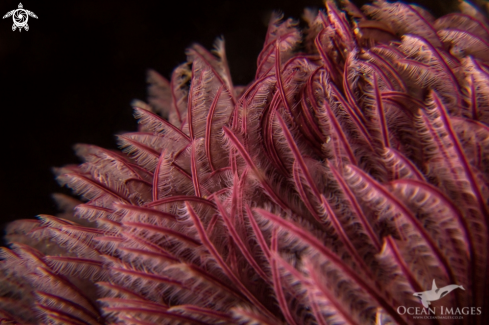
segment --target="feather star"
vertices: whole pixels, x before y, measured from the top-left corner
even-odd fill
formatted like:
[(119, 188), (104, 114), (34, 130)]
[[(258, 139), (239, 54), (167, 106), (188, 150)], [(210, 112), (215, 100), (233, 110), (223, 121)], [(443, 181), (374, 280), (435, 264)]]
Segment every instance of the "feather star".
[(80, 143), (74, 148), (84, 163), (55, 169), (59, 183), (72, 189), (81, 201), (58, 193), (54, 196), (63, 212), (59, 216), (40, 215), (37, 220), (17, 220), (7, 227), (8, 248), (0, 248), (0, 324), (140, 324), (291, 324), (439, 324), (437, 319), (416, 319), (401, 308), (423, 308), (414, 293), (428, 292), (433, 285), (464, 287), (439, 299), (445, 308), (475, 307), (477, 311), (446, 321), (451, 324), (483, 324), (489, 310), (489, 277), (488, 262), (489, 227), (489, 22), (479, 9), (467, 2), (460, 2), (460, 11), (436, 19), (422, 7), (379, 0), (360, 9), (346, 0), (339, 6), (328, 0), (324, 11), (305, 10), (306, 30), (301, 33), (296, 22), (273, 14), (257, 64), (256, 77), (248, 86), (233, 86), (222, 38), (217, 40), (213, 53), (196, 44), (187, 49), (187, 61), (176, 68), (169, 80), (149, 70), (149, 102), (134, 101), (134, 115), (139, 121), (139, 131), (117, 136), (122, 153)]

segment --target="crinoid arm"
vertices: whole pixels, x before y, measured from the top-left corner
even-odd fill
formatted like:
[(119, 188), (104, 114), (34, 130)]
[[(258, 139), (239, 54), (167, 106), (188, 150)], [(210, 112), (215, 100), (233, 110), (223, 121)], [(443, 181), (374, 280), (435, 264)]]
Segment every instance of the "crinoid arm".
[[(452, 319), (451, 325), (483, 325), (489, 310), (489, 54), (489, 21), (474, 7), (462, 1), (461, 12), (436, 19), (420, 7), (378, 0), (361, 10), (343, 0), (344, 10), (331, 0), (326, 0), (326, 11), (306, 11), (308, 27), (302, 34), (296, 22), (273, 14), (253, 81), (246, 86), (233, 85), (223, 40), (217, 40), (214, 53), (195, 43), (187, 51), (187, 62), (180, 65), (168, 79), (152, 71), (148, 72), (148, 102), (134, 101), (134, 117), (140, 121), (138, 131), (117, 135), (122, 153), (89, 145), (74, 146), (83, 163), (54, 169), (58, 182), (71, 188), (80, 201), (57, 194), (61, 212), (58, 216), (40, 215), (37, 220), (17, 220), (5, 229), (9, 248), (0, 248), (0, 324), (151, 325), (155, 324), (248, 325), (311, 325), (436, 324), (444, 321), (419, 321), (399, 312), (398, 306), (436, 308), (437, 293), (447, 292), (442, 305), (447, 308), (476, 307), (482, 314), (464, 315), (464, 320)], [(25, 18), (38, 16), (19, 10), (16, 14)]]

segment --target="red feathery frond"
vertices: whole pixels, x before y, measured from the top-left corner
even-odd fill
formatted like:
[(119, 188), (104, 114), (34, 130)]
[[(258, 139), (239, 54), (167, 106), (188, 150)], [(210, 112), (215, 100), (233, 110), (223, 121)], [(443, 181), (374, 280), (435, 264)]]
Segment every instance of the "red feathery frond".
[[(463, 318), (450, 318), (450, 324), (482, 324), (489, 309), (489, 120), (489, 22), (475, 6), (461, 1), (460, 11), (436, 19), (419, 6), (378, 0), (359, 9), (347, 0), (340, 5), (328, 0), (323, 11), (306, 10), (304, 17), (308, 26), (303, 37), (295, 21), (272, 14), (263, 49), (258, 56), (256, 78), (247, 86), (233, 85), (223, 39), (217, 39), (214, 52), (194, 43), (187, 51), (187, 61), (176, 68), (168, 80), (152, 70), (148, 71), (148, 102), (134, 101), (134, 117), (140, 121), (138, 131), (117, 135), (122, 153), (80, 143), (74, 147), (83, 164), (53, 169), (60, 184), (71, 188), (80, 200), (61, 194), (53, 195), (62, 212), (56, 216), (40, 215), (38, 220), (17, 220), (5, 228), (9, 248), (0, 248), (0, 324), (100, 324), (242, 324), (255, 325), (438, 324), (448, 311), (461, 311)], [(416, 318), (434, 312), (433, 319)]]

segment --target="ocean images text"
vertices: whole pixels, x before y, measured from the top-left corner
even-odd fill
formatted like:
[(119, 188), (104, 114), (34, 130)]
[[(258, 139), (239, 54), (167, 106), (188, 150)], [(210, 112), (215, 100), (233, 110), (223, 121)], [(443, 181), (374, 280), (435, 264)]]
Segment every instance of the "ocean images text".
[(396, 311), (401, 315), (407, 314), (410, 315), (438, 315), (442, 316), (447, 315), (461, 315), (459, 316), (468, 315), (482, 315), (482, 308), (480, 307), (447, 307), (439, 306), (439, 313), (437, 313), (437, 307), (430, 308), (416, 307), (411, 307), (399, 306)]

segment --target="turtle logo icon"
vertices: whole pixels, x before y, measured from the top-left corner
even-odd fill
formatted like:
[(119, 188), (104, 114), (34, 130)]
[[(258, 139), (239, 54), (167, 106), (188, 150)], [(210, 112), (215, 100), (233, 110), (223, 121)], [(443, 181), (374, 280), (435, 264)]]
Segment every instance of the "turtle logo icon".
[(18, 8), (9, 12), (3, 16), (3, 19), (7, 18), (11, 16), (13, 17), (13, 21), (12, 30), (15, 31), (18, 27), (18, 29), (20, 33), (23, 27), (27, 32), (29, 29), (29, 27), (27, 23), (28, 22), (28, 18), (29, 16), (37, 19), (39, 17), (36, 15), (31, 11), (23, 9), (23, 5), (19, 2)]

